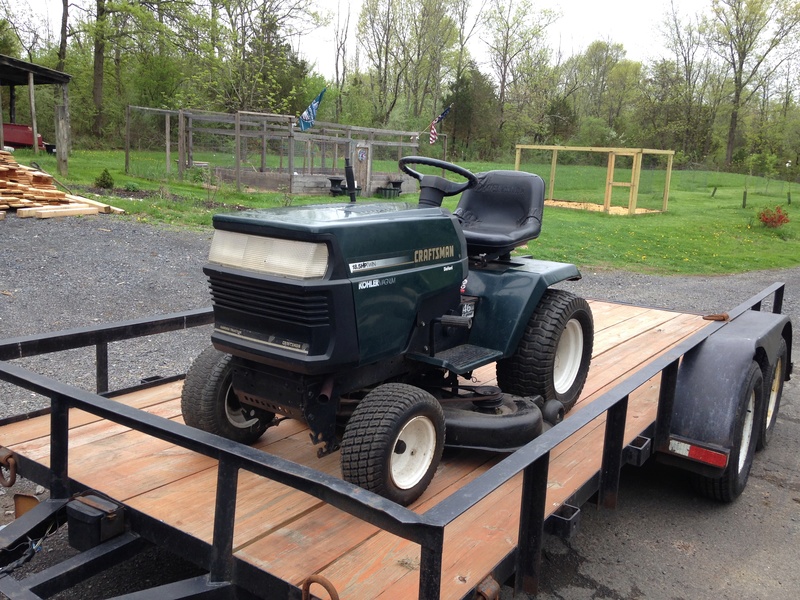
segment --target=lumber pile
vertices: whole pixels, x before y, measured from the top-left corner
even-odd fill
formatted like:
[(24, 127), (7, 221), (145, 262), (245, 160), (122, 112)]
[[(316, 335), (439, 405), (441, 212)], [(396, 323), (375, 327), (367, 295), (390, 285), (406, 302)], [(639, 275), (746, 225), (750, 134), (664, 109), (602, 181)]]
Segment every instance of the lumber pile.
[(51, 175), (17, 163), (10, 152), (0, 151), (0, 221), (5, 217), (5, 211), (14, 210), (19, 217), (53, 218), (53, 217), (110, 213), (121, 214), (122, 210), (97, 201), (66, 193), (56, 188)]

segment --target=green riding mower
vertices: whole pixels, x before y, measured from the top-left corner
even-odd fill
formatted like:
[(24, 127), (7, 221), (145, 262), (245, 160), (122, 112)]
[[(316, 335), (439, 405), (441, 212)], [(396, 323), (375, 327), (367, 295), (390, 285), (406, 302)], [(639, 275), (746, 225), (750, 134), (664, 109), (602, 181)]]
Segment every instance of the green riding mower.
[[(186, 424), (244, 443), (253, 443), (272, 425), (287, 417), (305, 421), (321, 456), (340, 449), (343, 478), (406, 506), (418, 498), (432, 480), (445, 445), (510, 453), (560, 421), (577, 401), (587, 377), (593, 344), (593, 318), (587, 301), (552, 285), (581, 277), (576, 266), (511, 255), (512, 251), (539, 236), (544, 202), (544, 183), (538, 175), (510, 170), (475, 174), (452, 163), (421, 157), (404, 157), (399, 168), (420, 181), (419, 203), (391, 202), (356, 203), (354, 193), (349, 203), (277, 208), (216, 215), (209, 260), (204, 270), (209, 279), (215, 320), (211, 346), (196, 359), (187, 374), (181, 403)], [(496, 362), (497, 386), (473, 385), (475, 370)], [(419, 172), (410, 165), (424, 165), (458, 174), (463, 183)], [(444, 197), (461, 194), (457, 209), (452, 213), (441, 206)], [(349, 189), (353, 190), (351, 166), (345, 168)]]

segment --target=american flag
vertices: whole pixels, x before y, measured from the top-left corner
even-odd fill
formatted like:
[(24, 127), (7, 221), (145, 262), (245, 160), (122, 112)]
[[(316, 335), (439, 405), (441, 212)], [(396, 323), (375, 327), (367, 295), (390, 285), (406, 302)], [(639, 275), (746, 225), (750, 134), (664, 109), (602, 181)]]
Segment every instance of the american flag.
[(431, 122), (429, 140), (430, 144), (434, 144), (438, 138), (438, 133), (436, 128), (436, 124), (442, 121), (447, 115), (452, 107), (452, 103), (437, 117)]

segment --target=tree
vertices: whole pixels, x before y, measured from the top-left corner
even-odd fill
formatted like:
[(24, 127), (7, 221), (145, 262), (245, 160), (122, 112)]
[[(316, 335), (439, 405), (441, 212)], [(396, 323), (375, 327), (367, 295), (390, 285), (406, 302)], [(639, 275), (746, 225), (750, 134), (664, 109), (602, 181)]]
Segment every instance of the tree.
[(800, 3), (793, 0), (712, 0), (711, 17), (707, 24), (708, 40), (711, 48), (729, 67), (732, 77), (731, 109), (727, 135), (725, 158), (726, 167), (731, 165), (736, 142), (740, 111), (759, 90), (760, 83), (789, 59), (790, 53), (788, 42), (800, 23)]
[(498, 97), (500, 116), (499, 128), (503, 128), (505, 121), (504, 115), (508, 90), (513, 81), (514, 73), (519, 62), (541, 45), (546, 27), (558, 17), (553, 11), (547, 10), (534, 11), (531, 0), (491, 0), (491, 4), (486, 16), (485, 24), (487, 28), (488, 39), (484, 40), (488, 46), (490, 63), (498, 84)]
[(401, 84), (404, 72), (408, 66), (408, 57), (402, 53), (403, 42), (399, 36), (400, 27), (399, 22), (400, 0), (366, 0), (362, 6), (358, 26), (360, 45), (364, 50), (368, 71), (365, 79), (370, 89), (372, 106), (372, 124), (387, 125), (401, 92)]

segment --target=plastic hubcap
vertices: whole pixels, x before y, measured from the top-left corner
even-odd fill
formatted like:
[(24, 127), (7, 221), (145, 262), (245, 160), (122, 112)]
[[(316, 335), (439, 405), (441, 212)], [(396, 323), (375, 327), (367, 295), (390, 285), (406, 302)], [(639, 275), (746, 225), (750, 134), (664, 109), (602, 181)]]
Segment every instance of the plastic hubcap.
[(247, 429), (258, 423), (258, 418), (248, 418), (231, 384), (228, 387), (225, 397), (225, 412), (228, 422), (234, 427), (242, 429)]
[(423, 416), (417, 416), (408, 421), (403, 427), (398, 436), (390, 460), (390, 471), (393, 482), (399, 489), (409, 489), (415, 486), (426, 474), (432, 462), (436, 445), (436, 430), (431, 420)]
[(556, 349), (553, 373), (553, 379), (555, 390), (558, 394), (564, 394), (571, 388), (579, 371), (582, 359), (583, 347), (583, 331), (579, 322), (575, 319), (570, 319), (561, 335)]

